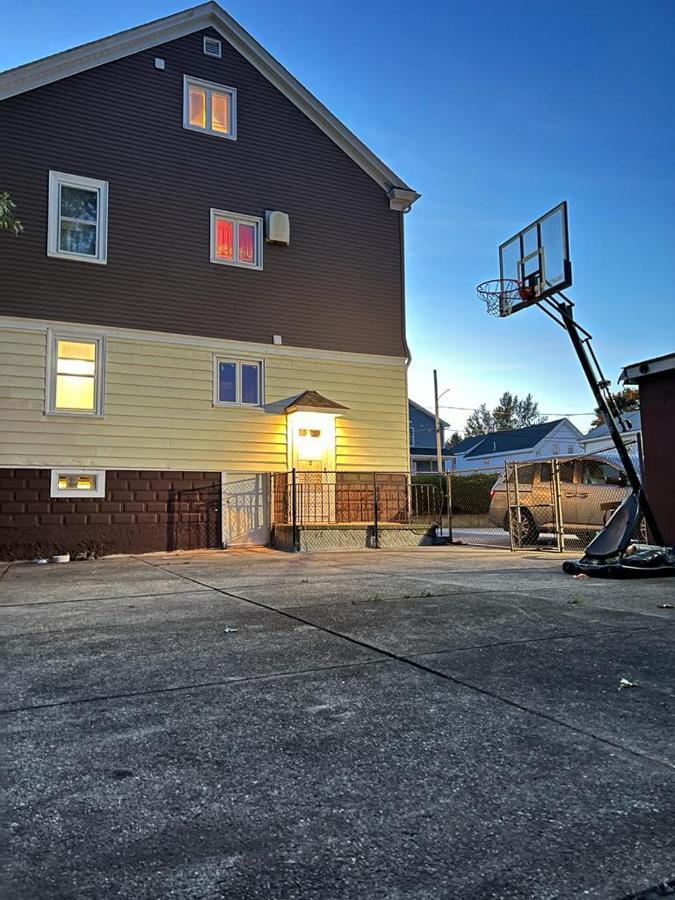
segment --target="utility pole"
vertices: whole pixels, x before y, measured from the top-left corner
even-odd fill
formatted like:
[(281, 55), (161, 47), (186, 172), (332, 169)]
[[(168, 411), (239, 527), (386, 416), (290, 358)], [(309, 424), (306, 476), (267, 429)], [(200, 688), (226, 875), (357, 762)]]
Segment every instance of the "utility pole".
[(442, 438), (442, 433), (439, 412), (439, 401), (437, 377), (437, 370), (433, 369), (434, 383), (435, 413), (436, 448), (437, 458), (437, 469), (439, 473), (443, 472)]

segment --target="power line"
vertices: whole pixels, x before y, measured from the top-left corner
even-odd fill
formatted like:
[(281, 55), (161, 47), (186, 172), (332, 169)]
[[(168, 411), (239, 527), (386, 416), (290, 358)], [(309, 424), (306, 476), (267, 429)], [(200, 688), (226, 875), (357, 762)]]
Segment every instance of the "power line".
[[(566, 413), (558, 412), (540, 412), (539, 415), (546, 416), (574, 417), (594, 415), (595, 411), (589, 412)], [(475, 412), (478, 408), (471, 408), (456, 406), (451, 406), (443, 404), (440, 404), (441, 408), (445, 409)]]

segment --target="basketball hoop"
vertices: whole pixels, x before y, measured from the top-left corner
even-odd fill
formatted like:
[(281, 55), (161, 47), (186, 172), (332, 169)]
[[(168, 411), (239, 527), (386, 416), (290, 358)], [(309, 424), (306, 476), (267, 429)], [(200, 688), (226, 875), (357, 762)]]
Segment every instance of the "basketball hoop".
[(513, 279), (496, 279), (484, 282), (478, 285), (476, 289), (478, 297), (486, 303), (488, 313), (496, 317), (502, 317), (510, 315), (513, 310), (514, 304), (530, 301), (533, 296), (533, 289)]

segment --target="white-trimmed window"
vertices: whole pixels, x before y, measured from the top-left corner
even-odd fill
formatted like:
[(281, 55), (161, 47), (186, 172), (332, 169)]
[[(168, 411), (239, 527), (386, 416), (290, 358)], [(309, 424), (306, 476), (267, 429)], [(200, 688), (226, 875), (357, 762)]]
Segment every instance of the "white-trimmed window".
[(214, 394), (213, 401), (215, 405), (261, 407), (263, 402), (263, 365), (261, 361), (253, 360), (239, 360), (214, 356)]
[(54, 171), (49, 171), (49, 199), (47, 256), (79, 261), (106, 264), (107, 257), (108, 182)]
[(184, 99), (183, 124), (185, 128), (236, 141), (236, 113), (237, 93), (235, 88), (225, 86), (184, 75)]
[(99, 416), (103, 414), (104, 390), (105, 339), (101, 336), (91, 337), (68, 333), (57, 333), (49, 331), (48, 336), (46, 410), (47, 414), (61, 414)]
[(105, 470), (67, 468), (51, 469), (51, 487), (50, 494), (51, 498), (68, 497), (92, 497), (101, 498), (105, 496)]
[(211, 208), (210, 260), (215, 263), (262, 270), (262, 218), (249, 216)]

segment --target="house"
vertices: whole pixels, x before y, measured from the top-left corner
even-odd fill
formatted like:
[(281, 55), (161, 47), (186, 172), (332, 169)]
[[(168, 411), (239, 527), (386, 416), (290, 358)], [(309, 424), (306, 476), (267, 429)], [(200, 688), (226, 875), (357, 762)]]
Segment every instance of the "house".
[(208, 3), (0, 74), (2, 190), (9, 191), (25, 231), (19, 236), (0, 233), (0, 558), (30, 557), (64, 551), (108, 553), (235, 545), (269, 540), (269, 473), (407, 469), (409, 462), (403, 264), (403, 218), (418, 196), (217, 4)]
[[(604, 423), (592, 429), (579, 440), (585, 454), (596, 454), (614, 450), (614, 444), (607, 425)], [(622, 433), (623, 443), (631, 450), (636, 450), (641, 432), (641, 425), (640, 410), (622, 413), (622, 419), (628, 425), (628, 430)]]
[(673, 448), (675, 444), (675, 353), (631, 364), (623, 369), (619, 380), (626, 385), (638, 385), (641, 415), (641, 430), (644, 453), (645, 488), (655, 518), (666, 544), (675, 546), (675, 470), (673, 464)]
[[(409, 415), (410, 449), (410, 469), (412, 473), (433, 472), (438, 472), (435, 415), (422, 406), (409, 399), (408, 403)], [(444, 462), (451, 457), (451, 451), (445, 447), (445, 430), (449, 424), (440, 418), (442, 450)]]
[(449, 467), (454, 471), (480, 470), (491, 471), (498, 471), (503, 469), (505, 462), (581, 454), (582, 450), (580, 442), (581, 432), (567, 418), (563, 418), (544, 423), (506, 431), (501, 431), (479, 436), (467, 437), (453, 448)]

